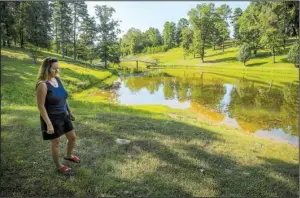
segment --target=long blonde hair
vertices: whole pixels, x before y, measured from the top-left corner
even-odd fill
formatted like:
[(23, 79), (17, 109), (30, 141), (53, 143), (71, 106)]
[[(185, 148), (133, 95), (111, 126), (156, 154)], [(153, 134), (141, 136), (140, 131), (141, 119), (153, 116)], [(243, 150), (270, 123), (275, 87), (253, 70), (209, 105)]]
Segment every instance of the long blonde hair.
[[(47, 81), (51, 79), (50, 73), (50, 69), (53, 63), (58, 62), (58, 60), (57, 59), (48, 57), (49, 58), (45, 58), (42, 63), (39, 70), (38, 77), (36, 85), (36, 90), (38, 86), (41, 82), (43, 82)], [(58, 75), (57, 73), (57, 77), (59, 77)]]

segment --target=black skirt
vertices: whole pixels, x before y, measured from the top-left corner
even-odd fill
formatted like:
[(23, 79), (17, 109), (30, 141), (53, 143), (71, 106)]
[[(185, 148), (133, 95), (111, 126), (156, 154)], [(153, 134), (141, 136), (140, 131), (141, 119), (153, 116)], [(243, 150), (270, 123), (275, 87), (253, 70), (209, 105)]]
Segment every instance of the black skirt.
[(66, 113), (54, 114), (49, 114), (48, 116), (52, 124), (54, 129), (54, 133), (52, 134), (48, 134), (47, 131), (47, 125), (41, 116), (40, 116), (42, 135), (44, 140), (51, 140), (59, 137), (64, 134), (73, 130), (73, 125), (71, 120), (70, 119), (69, 115), (65, 112)]

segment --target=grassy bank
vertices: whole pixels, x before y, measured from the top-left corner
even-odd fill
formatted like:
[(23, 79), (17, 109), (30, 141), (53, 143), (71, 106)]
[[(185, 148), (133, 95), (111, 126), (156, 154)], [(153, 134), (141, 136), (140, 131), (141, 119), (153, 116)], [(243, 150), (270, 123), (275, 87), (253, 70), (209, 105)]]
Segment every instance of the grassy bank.
[[(36, 107), (34, 89), (35, 81), (39, 66), (32, 64), (28, 56), (23, 51), (2, 49), (2, 81), (1, 85), (2, 97), (1, 144), (1, 175), (0, 196), (269, 196), (292, 197), (299, 196), (298, 148), (285, 144), (279, 144), (242, 133), (238, 130), (219, 126), (212, 126), (200, 120), (191, 112), (171, 109), (164, 106), (122, 106), (102, 100), (97, 96), (88, 95), (96, 90), (109, 87), (116, 77), (111, 71), (93, 69), (74, 64), (60, 62), (61, 74), (64, 84), (71, 96), (69, 100), (77, 120), (74, 123), (78, 139), (75, 153), (81, 158), (82, 163), (76, 164), (64, 163), (73, 168), (72, 176), (62, 176), (55, 171), (50, 152), (50, 143), (42, 140), (39, 123), (39, 113)], [(129, 139), (133, 142), (129, 145), (118, 146), (114, 141), (117, 137)], [(62, 156), (65, 152), (65, 137), (63, 137), (60, 146)]]
[[(214, 50), (211, 48), (205, 50), (204, 64), (199, 57), (195, 57), (191, 54), (184, 58), (184, 50), (180, 47), (171, 49), (165, 52), (150, 54), (140, 54), (133, 56), (123, 57), (126, 59), (137, 58), (147, 60), (153, 60), (158, 59), (159, 61), (158, 66), (152, 66), (152, 68), (168, 69), (171, 75), (181, 75), (185, 72), (190, 73), (190, 77), (201, 72), (207, 72), (220, 74), (233, 77), (245, 77), (255, 79), (262, 79), (259, 81), (279, 81), (283, 83), (295, 81), (298, 81), (298, 69), (291, 63), (289, 63), (286, 57), (289, 50), (292, 44), (298, 40), (290, 39), (287, 43), (286, 47), (276, 56), (275, 63), (272, 63), (272, 57), (270, 52), (266, 50), (258, 50), (257, 55), (247, 62), (245, 67), (237, 58), (239, 48), (235, 46), (231, 42), (227, 42), (224, 53), (219, 49)], [(122, 62), (121, 64), (125, 67), (133, 68), (137, 67), (135, 62)], [(141, 69), (145, 69), (147, 64), (143, 63), (139, 63)]]

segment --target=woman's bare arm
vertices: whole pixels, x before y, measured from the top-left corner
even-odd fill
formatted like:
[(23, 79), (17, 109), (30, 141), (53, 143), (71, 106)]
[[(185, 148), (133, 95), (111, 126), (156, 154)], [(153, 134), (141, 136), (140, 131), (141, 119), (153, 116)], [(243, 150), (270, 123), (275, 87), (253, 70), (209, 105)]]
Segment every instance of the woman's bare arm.
[(45, 83), (40, 83), (37, 88), (37, 100), (38, 108), (43, 119), (47, 125), (47, 128), (49, 133), (54, 132), (53, 126), (50, 119), (49, 120), (48, 114), (45, 107), (45, 101), (47, 93), (47, 87)]
[(75, 118), (71, 110), (70, 109), (68, 102), (66, 100), (66, 105), (68, 113), (72, 121), (75, 121)]

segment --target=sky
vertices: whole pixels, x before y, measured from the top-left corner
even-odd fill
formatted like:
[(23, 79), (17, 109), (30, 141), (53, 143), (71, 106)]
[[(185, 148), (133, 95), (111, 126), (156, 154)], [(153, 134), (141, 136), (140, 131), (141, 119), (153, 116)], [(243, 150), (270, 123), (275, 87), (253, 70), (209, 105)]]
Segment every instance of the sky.
[[(106, 5), (114, 8), (116, 12), (114, 14), (113, 19), (121, 20), (120, 24), (121, 34), (118, 36), (121, 37), (132, 27), (140, 30), (144, 32), (151, 27), (158, 28), (161, 34), (162, 34), (165, 21), (174, 22), (176, 25), (180, 19), (180, 18), (184, 18), (188, 19), (188, 11), (196, 7), (197, 4), (204, 3), (211, 3), (208, 1), (203, 2), (197, 1), (170, 1), (158, 2), (144, 1), (146, 2), (138, 1), (85, 1), (87, 5), (90, 16), (95, 16), (94, 5)], [(240, 7), (244, 11), (247, 7), (251, 1), (210, 1), (215, 4), (215, 7), (219, 7), (220, 5), (225, 4), (229, 5), (233, 12), (235, 8)], [(232, 38), (233, 32), (232, 26), (230, 27), (230, 34)]]

